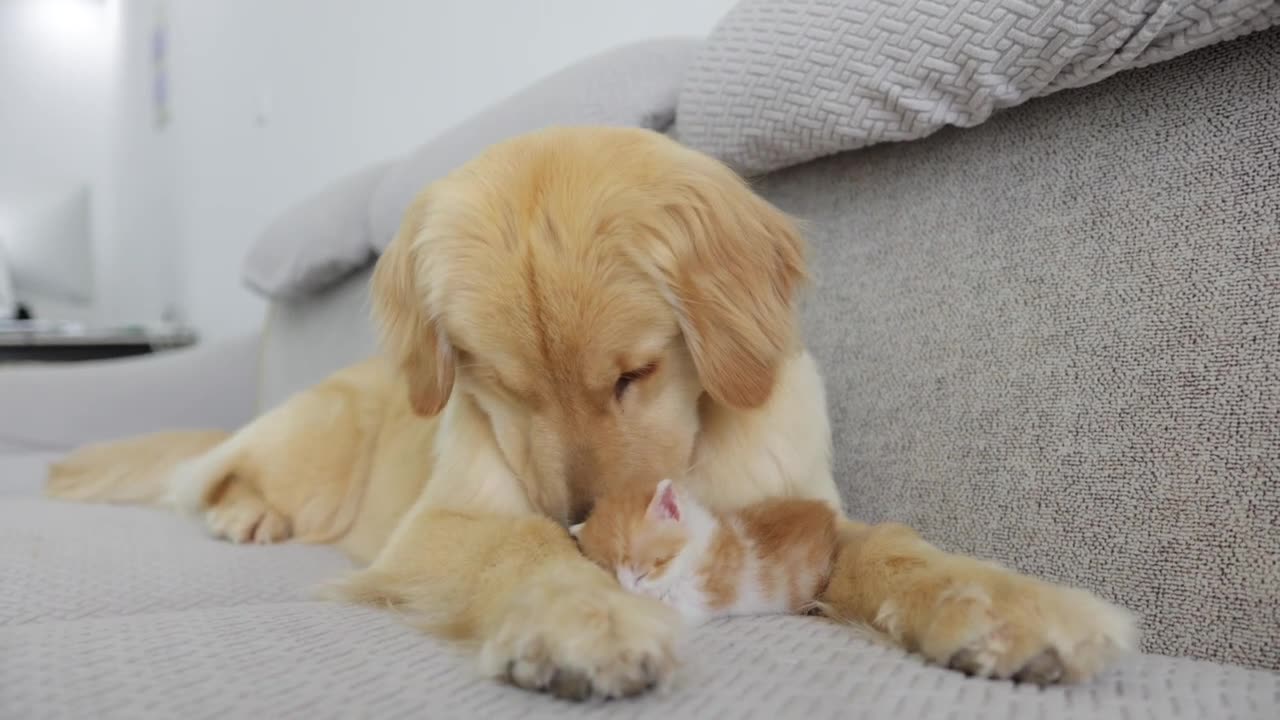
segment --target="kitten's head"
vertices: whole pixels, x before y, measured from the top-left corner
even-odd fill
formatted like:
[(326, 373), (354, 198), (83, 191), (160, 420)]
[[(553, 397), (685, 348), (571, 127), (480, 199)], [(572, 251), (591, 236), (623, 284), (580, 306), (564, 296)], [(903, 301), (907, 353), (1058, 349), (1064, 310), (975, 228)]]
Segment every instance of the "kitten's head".
[(650, 492), (632, 490), (608, 494), (598, 501), (586, 521), (570, 528), (584, 555), (615, 575), (624, 589), (660, 599), (688, 568), (681, 567), (680, 556), (699, 529), (690, 512), (696, 509), (693, 499), (687, 496), (669, 480), (663, 480)]

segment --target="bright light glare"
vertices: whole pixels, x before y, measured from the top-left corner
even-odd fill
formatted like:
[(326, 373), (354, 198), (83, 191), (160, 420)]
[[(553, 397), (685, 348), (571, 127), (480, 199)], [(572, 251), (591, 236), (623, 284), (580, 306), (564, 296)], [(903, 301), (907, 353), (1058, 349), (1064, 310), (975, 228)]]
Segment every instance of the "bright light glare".
[(74, 56), (97, 55), (107, 49), (113, 30), (114, 13), (110, 3), (105, 0), (25, 0), (22, 4), (26, 22), (26, 30), (45, 47), (63, 57)]

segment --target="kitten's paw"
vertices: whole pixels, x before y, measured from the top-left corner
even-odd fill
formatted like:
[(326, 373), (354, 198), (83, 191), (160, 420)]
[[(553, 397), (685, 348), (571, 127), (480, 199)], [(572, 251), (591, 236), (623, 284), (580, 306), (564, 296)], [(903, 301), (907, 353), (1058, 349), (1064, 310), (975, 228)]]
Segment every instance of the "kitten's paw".
[(880, 607), (874, 625), (903, 641), (903, 610), (910, 605), (919, 609), (919, 615), (912, 620), (916, 636), (907, 643), (933, 662), (976, 676), (1006, 679), (1043, 685), (1076, 682), (1092, 677), (1116, 656), (1133, 648), (1138, 637), (1133, 615), (1083, 590), (1055, 585), (966, 558), (955, 558), (937, 568), (938, 574), (928, 573)]
[(681, 627), (677, 613), (658, 602), (610, 588), (560, 586), (531, 589), (511, 606), (498, 631), (483, 645), (480, 656), (482, 670), (489, 675), (525, 689), (547, 692), (564, 699), (616, 698), (634, 695), (666, 683), (676, 667), (675, 647)]

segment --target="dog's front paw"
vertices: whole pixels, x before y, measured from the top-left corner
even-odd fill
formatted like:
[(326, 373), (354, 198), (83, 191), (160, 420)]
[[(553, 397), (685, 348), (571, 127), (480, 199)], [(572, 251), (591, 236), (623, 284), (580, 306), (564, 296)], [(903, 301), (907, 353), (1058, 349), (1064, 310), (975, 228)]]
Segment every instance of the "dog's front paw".
[(228, 540), (235, 543), (245, 543), (268, 544), (282, 542), (290, 538), (291, 528), (288, 519), (257, 498), (246, 498), (231, 502), (220, 503), (205, 511), (205, 525), (214, 537)]
[(560, 698), (580, 700), (631, 696), (666, 683), (676, 667), (676, 645), (681, 627), (677, 613), (658, 602), (611, 588), (561, 586), (531, 589), (511, 605), (498, 630), (483, 644), (480, 659), (484, 673), (526, 689), (548, 692)]
[[(907, 643), (933, 662), (976, 676), (1007, 679), (1043, 685), (1081, 681), (1096, 674), (1117, 655), (1133, 648), (1138, 637), (1133, 615), (1083, 590), (1051, 584), (994, 565), (952, 555), (932, 566), (880, 607), (874, 624)], [(913, 639), (902, 638), (908, 608), (915, 610)]]

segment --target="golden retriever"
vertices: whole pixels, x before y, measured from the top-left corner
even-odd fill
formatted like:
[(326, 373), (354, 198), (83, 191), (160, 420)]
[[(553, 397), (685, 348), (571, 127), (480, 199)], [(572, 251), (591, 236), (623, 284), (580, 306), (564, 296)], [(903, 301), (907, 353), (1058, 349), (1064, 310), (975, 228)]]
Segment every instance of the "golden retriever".
[[(372, 293), (386, 356), (342, 371), (230, 435), (169, 433), (79, 450), (50, 471), (50, 494), (78, 499), (165, 500), (202, 515), (212, 533), (239, 542), (296, 541), (337, 544), (366, 566), (339, 585), (345, 598), (401, 608), (433, 632), (473, 645), (485, 672), (521, 687), (573, 698), (629, 696), (665, 681), (673, 671), (680, 624), (673, 612), (655, 601), (623, 592), (608, 574), (581, 556), (565, 527), (581, 518), (609, 487), (677, 477), (712, 507), (729, 509), (772, 496), (816, 498), (841, 506), (830, 470), (830, 437), (820, 374), (797, 335), (794, 302), (805, 273), (803, 243), (794, 224), (725, 167), (656, 133), (632, 129), (555, 128), (496, 145), (420, 194), (375, 270)], [(1085, 679), (1135, 639), (1130, 615), (1081, 590), (1057, 586), (932, 547), (904, 526), (842, 523), (842, 552), (824, 600), (834, 615), (873, 626), (924, 658), (973, 674), (1045, 683)]]

